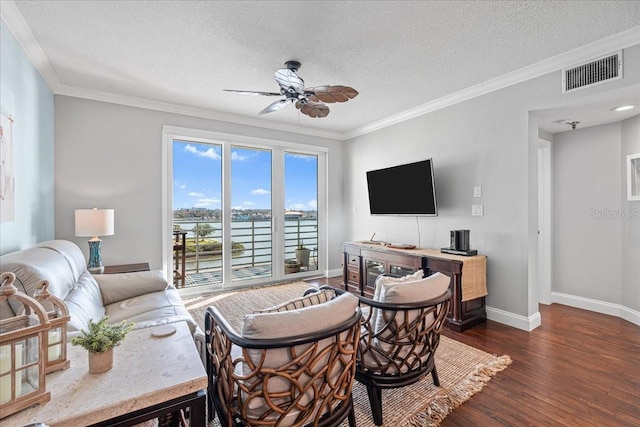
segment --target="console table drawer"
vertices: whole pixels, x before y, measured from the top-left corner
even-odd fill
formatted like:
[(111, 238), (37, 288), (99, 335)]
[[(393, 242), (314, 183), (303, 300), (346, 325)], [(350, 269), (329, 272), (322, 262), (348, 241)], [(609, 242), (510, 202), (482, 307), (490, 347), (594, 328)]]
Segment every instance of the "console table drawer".
[(347, 254), (347, 257), (348, 265), (353, 266), (354, 266), (357, 268), (359, 268), (359, 264), (360, 258), (358, 255), (351, 254)]
[(360, 281), (360, 274), (359, 269), (350, 267), (347, 270), (347, 282), (355, 285), (359, 285)]

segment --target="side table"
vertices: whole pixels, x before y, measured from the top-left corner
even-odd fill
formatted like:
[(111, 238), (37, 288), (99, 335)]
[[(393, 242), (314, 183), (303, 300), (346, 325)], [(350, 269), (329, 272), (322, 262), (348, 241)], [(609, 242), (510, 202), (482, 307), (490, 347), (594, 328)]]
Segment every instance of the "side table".
[(191, 427), (206, 427), (206, 398), (207, 376), (186, 321), (170, 324), (177, 329), (174, 334), (161, 338), (152, 337), (152, 332), (167, 325), (138, 329), (130, 332), (122, 344), (115, 349), (114, 367), (105, 373), (92, 375), (88, 373), (88, 356), (84, 349), (68, 344), (68, 353), (72, 368), (47, 374), (47, 388), (51, 393), (51, 401), (29, 408), (0, 420), (0, 424), (10, 426), (22, 426), (34, 423), (42, 423), (53, 426), (130, 426), (189, 407), (189, 423)]

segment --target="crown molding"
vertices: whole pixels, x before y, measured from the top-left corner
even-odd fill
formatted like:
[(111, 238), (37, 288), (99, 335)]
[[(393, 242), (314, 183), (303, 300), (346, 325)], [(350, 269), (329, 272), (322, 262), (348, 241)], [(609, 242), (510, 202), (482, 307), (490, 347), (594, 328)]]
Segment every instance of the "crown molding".
[(19, 44), (52, 92), (56, 93), (60, 85), (59, 79), (40, 45), (13, 0), (2, 0), (2, 6), (0, 9), (0, 15), (2, 19)]
[(195, 117), (208, 119), (235, 124), (290, 133), (341, 141), (345, 139), (344, 134), (340, 132), (307, 127), (283, 123), (272, 122), (254, 118), (200, 108), (142, 98), (109, 93), (60, 84), (55, 95), (61, 95), (140, 108)]
[(434, 111), (519, 83), (587, 61), (595, 57), (605, 55), (611, 52), (639, 44), (640, 40), (640, 25), (630, 29), (561, 54), (481, 83), (437, 99), (405, 111), (345, 133), (346, 139), (350, 139), (376, 131)]
[(464, 101), (571, 66), (611, 52), (639, 44), (640, 38), (640, 26), (635, 27), (520, 69), (456, 92), (369, 124), (344, 132), (326, 130), (282, 123), (273, 122), (222, 112), (135, 97), (105, 93), (62, 84), (41, 47), (15, 4), (14, 0), (2, 0), (1, 17), (20, 45), (54, 94), (69, 96), (197, 117), (254, 127), (343, 141), (367, 134)]

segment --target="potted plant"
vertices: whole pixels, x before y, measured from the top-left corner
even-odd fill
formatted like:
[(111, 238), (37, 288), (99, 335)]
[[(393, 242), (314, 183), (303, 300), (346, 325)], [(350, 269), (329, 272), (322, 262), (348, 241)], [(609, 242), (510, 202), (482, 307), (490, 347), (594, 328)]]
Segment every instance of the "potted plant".
[(294, 273), (299, 272), (300, 268), (300, 264), (297, 260), (293, 259), (290, 259), (285, 261), (285, 274), (290, 274)]
[(309, 260), (310, 250), (304, 246), (304, 242), (300, 241), (297, 248), (295, 252), (296, 259), (300, 265), (300, 266), (307, 267), (309, 266)]
[(81, 329), (81, 335), (73, 338), (70, 344), (80, 346), (89, 351), (89, 373), (94, 374), (101, 373), (110, 370), (113, 366), (113, 348), (121, 344), (125, 337), (134, 327), (134, 323), (128, 323), (124, 321), (116, 324), (107, 324), (108, 318), (105, 316), (96, 323), (90, 318), (87, 331)]

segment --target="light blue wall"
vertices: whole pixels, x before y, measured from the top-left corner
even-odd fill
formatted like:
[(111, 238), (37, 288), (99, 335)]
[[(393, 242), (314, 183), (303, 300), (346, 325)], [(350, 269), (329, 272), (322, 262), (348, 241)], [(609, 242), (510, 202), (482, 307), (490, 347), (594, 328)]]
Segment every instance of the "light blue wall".
[(14, 118), (12, 135), (13, 147), (13, 169), (15, 173), (15, 216), (13, 221), (4, 221), (0, 223), (0, 254), (11, 252), (54, 237), (54, 193), (53, 189), (54, 171), (54, 101), (53, 94), (13, 36), (4, 22), (0, 22), (0, 109), (4, 115), (10, 114)]

